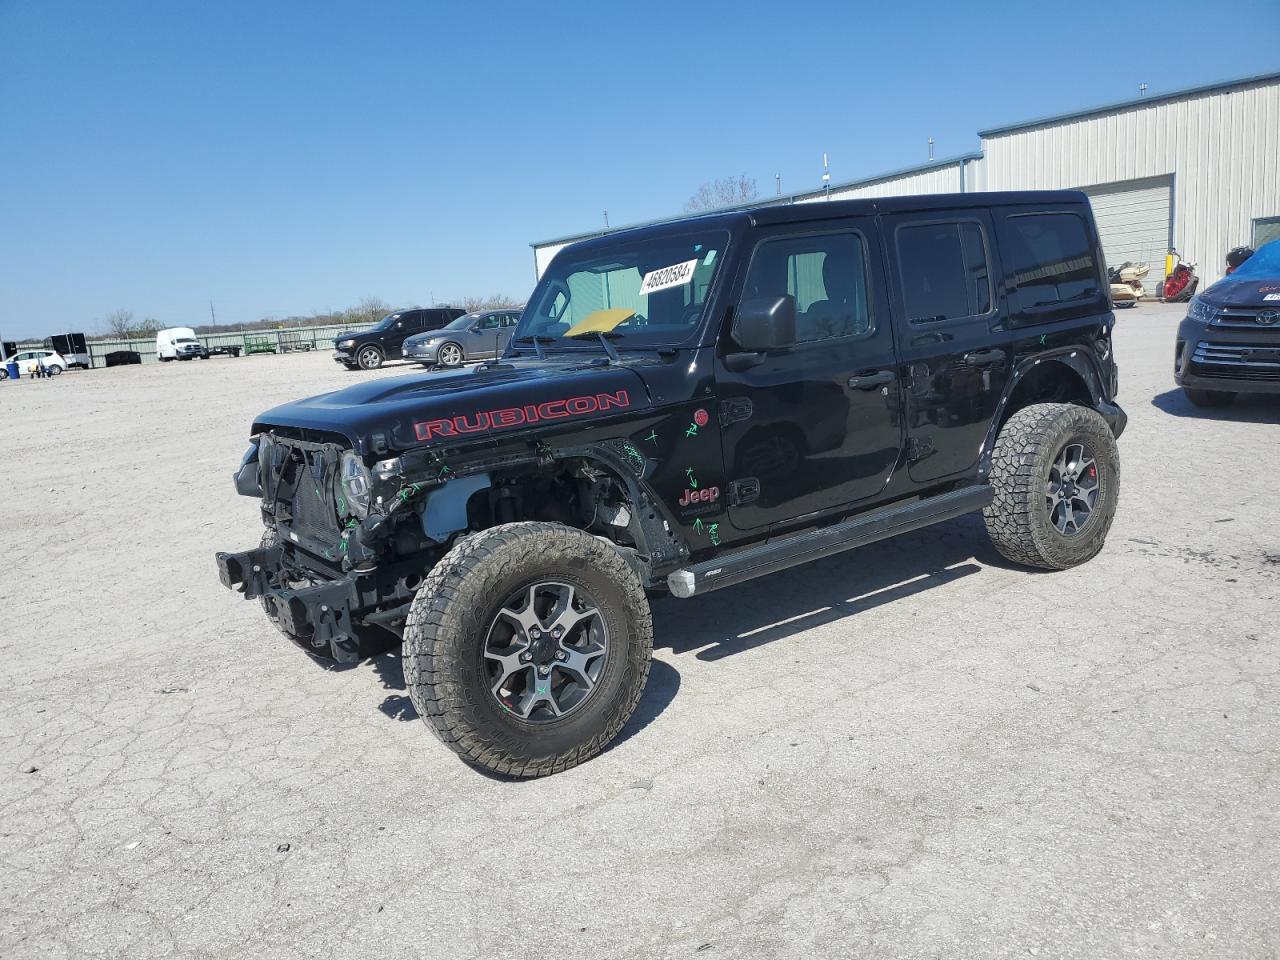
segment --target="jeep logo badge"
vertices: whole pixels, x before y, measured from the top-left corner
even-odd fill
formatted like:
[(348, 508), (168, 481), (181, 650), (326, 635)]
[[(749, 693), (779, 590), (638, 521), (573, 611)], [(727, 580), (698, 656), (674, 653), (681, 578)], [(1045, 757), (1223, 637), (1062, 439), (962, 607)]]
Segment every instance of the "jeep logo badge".
[(1280, 311), (1272, 310), (1259, 312), (1256, 317), (1257, 324), (1272, 326), (1280, 322)]

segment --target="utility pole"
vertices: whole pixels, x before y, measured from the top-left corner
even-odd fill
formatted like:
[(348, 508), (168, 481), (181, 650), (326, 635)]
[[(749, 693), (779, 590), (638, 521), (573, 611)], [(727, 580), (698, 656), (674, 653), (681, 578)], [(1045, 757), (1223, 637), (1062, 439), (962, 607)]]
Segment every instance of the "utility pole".
[(603, 212), (604, 225), (606, 230), (608, 230), (610, 226), (609, 224), (608, 213), (607, 208)]
[(781, 173), (775, 174), (776, 188), (776, 196), (781, 197), (782, 193), (781, 182)]
[(823, 154), (823, 171), (822, 180), (825, 199), (830, 200), (830, 177), (829, 168), (828, 155), (825, 151)]
[(1139, 84), (1139, 91), (1140, 97), (1145, 97), (1148, 87), (1148, 85), (1144, 82)]
[(210, 299), (210, 312), (212, 325), (216, 327), (217, 325), (216, 315), (214, 309), (213, 301)]
[(928, 160), (933, 162), (934, 158), (934, 140), (931, 136), (927, 141), (928, 145)]

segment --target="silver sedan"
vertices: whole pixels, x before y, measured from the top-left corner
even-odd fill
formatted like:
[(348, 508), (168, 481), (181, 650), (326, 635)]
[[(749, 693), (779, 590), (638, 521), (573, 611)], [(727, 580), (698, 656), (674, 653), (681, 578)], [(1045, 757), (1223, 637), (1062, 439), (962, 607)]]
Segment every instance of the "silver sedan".
[(432, 367), (456, 367), (467, 361), (496, 358), (503, 353), (520, 316), (519, 308), (470, 313), (456, 319), (442, 329), (416, 335), (405, 340), (403, 346), (404, 359)]

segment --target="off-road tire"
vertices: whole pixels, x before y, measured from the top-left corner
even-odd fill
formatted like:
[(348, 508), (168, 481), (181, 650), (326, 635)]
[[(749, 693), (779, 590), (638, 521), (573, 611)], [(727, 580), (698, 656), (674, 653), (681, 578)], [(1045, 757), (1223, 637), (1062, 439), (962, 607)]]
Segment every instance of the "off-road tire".
[(375, 370), (380, 368), (385, 361), (385, 357), (382, 351), (375, 346), (367, 345), (360, 348), (357, 352), (357, 362), (360, 369), (369, 370)]
[[(614, 548), (583, 531), (553, 523), (523, 522), (498, 526), (464, 538), (434, 567), (415, 596), (405, 629), (403, 662), (407, 688), (416, 710), (441, 741), (470, 765), (495, 774), (517, 778), (532, 778), (561, 772), (596, 756), (617, 736), (634, 710), (644, 688), (652, 655), (652, 621), (642, 582)], [(490, 627), (505, 596), (548, 577), (587, 590), (594, 599), (609, 632), (609, 653), (591, 699), (562, 719), (531, 725), (508, 714), (489, 691), (482, 654)]]
[[(1059, 571), (1085, 562), (1101, 551), (1116, 511), (1119, 493), (1120, 465), (1116, 441), (1106, 421), (1095, 411), (1077, 405), (1044, 403), (1028, 406), (1012, 414), (1001, 429), (994, 448), (990, 482), (995, 494), (992, 504), (982, 510), (987, 529), (995, 548), (1007, 559), (1026, 566)], [(1054, 459), (1071, 441), (1087, 443), (1097, 464), (1100, 490), (1093, 514), (1079, 532), (1067, 537), (1051, 521), (1045, 493)]]
[(1213, 408), (1229, 406), (1234, 400), (1237, 394), (1233, 392), (1206, 390), (1184, 387), (1183, 390), (1187, 398), (1194, 406), (1202, 408)]

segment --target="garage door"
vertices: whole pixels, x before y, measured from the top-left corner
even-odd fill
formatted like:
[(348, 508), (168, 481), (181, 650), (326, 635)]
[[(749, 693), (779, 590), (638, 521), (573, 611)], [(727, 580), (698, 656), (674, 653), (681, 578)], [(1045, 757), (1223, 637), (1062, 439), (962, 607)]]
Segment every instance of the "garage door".
[(1151, 271), (1146, 282), (1149, 292), (1154, 293), (1154, 285), (1162, 279), (1164, 259), (1172, 244), (1172, 213), (1171, 198), (1172, 176), (1085, 187), (1083, 189), (1090, 199), (1099, 230), (1108, 266), (1118, 266), (1126, 261), (1146, 262)]

